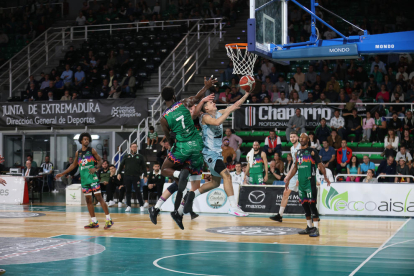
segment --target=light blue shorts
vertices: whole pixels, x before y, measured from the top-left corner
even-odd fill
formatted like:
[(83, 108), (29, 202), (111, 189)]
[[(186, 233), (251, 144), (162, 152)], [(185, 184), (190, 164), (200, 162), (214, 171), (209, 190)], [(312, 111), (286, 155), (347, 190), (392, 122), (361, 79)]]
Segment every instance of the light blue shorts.
[(217, 172), (214, 170), (216, 163), (217, 160), (223, 160), (223, 156), (222, 156), (221, 152), (219, 153), (212, 151), (203, 152), (203, 156), (204, 160), (207, 165), (209, 170), (210, 170), (212, 176), (221, 177), (221, 175)]
[(296, 182), (298, 181), (298, 176), (296, 173), (291, 179), (289, 183), (289, 189), (293, 191), (298, 192), (298, 186), (296, 186)]

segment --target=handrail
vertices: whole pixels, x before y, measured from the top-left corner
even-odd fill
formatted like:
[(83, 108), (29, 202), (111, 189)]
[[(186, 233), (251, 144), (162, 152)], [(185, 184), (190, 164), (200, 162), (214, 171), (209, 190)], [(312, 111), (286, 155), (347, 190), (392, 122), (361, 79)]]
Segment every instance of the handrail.
[[(378, 179), (382, 177), (391, 177), (412, 178), (414, 181), (414, 176), (410, 175), (380, 175), (375, 178)], [(366, 177), (368, 175), (364, 174), (337, 174), (335, 178), (335, 182), (337, 182), (338, 177), (356, 176)]]
[(365, 177), (368, 175), (364, 174), (339, 174), (335, 176), (335, 182), (337, 182), (338, 177), (340, 177), (345, 176), (343, 177), (352, 176), (358, 176)]
[[(121, 157), (126, 153), (124, 152), (128, 151), (128, 140), (124, 140), (119, 146), (119, 150), (115, 153), (112, 159), (112, 165), (113, 163), (116, 168), (119, 163), (120, 165), (121, 160)], [(123, 153), (122, 151), (122, 146), (126, 143), (127, 143), (127, 148)], [(119, 161), (115, 162), (115, 158), (117, 154), (118, 156), (118, 160)], [(117, 174), (119, 169), (120, 168), (117, 168)], [(122, 152), (122, 154), (120, 153)]]
[[(49, 3), (45, 4), (35, 4), (38, 8), (39, 6), (54, 5), (61, 5), (61, 18), (63, 18), (64, 14), (63, 15), (64, 10), (63, 3)], [(23, 8), (27, 6), (28, 5), (23, 5), (25, 6), (8, 7), (0, 7), (0, 11), (1, 10), (11, 9), (11, 12), (13, 12), (13, 9)]]

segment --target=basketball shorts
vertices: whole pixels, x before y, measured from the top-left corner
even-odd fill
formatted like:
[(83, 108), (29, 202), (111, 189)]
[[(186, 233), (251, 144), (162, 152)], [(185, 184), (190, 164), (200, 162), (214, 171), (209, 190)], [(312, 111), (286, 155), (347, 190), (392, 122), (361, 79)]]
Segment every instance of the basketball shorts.
[(220, 172), (216, 172), (215, 169), (217, 159), (218, 160), (223, 160), (223, 156), (222, 155), (220, 151), (220, 153), (212, 151), (205, 151), (204, 150), (203, 155), (204, 160), (208, 167), (212, 176), (221, 177)]
[(249, 183), (252, 185), (262, 185), (264, 181), (263, 173), (253, 174), (255, 173), (250, 173), (249, 179)]
[(204, 163), (203, 159), (203, 155), (201, 153), (203, 147), (203, 143), (198, 141), (191, 141), (187, 142), (178, 142), (173, 145), (170, 152), (167, 157), (172, 163), (179, 165), (188, 165), (189, 170), (191, 175), (200, 175), (202, 172), (202, 168)]
[(310, 177), (310, 178), (303, 181), (299, 181), (299, 187), (298, 191), (299, 195), (299, 200), (301, 204), (306, 203), (304, 202), (315, 203), (317, 202), (317, 193), (316, 178), (314, 177)]
[(81, 182), (82, 192), (86, 195), (91, 195), (93, 191), (95, 193), (99, 193), (101, 192), (100, 183), (96, 182), (97, 183), (83, 184)]
[(293, 176), (290, 180), (289, 185), (289, 189), (292, 191), (298, 192), (298, 187), (300, 187), (296, 185), (296, 183), (298, 179), (298, 175), (297, 174)]

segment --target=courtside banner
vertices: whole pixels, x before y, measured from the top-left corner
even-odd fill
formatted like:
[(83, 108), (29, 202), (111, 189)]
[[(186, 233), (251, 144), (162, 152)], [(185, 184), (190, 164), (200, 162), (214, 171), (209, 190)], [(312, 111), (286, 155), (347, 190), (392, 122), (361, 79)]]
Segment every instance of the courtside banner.
[[(243, 185), (240, 187), (239, 200), (239, 205), (242, 210), (249, 213), (278, 213), (283, 196), (284, 186), (260, 185)], [(292, 191), (289, 197), (289, 201), (284, 213), (295, 214), (303, 214), (304, 211), (298, 199), (299, 199), (298, 193)]]
[(27, 102), (15, 103), (1, 103), (0, 127), (30, 127), (75, 126), (73, 127), (82, 126), (96, 125), (105, 126), (136, 126), (142, 119), (148, 117), (147, 100), (127, 99), (118, 99), (108, 100), (90, 100), (58, 101)]
[(326, 215), (355, 215), (378, 216), (414, 216), (414, 184), (378, 183), (367, 184), (361, 183), (332, 183), (330, 187), (324, 185), (320, 187), (320, 192), (319, 213)]
[(234, 118), (235, 122), (235, 128), (240, 128), (242, 129), (254, 127), (265, 128), (286, 128), (289, 120), (293, 116), (295, 116), (295, 110), (300, 107), (301, 113), (306, 118), (306, 127), (315, 127), (319, 125), (322, 118), (324, 118), (329, 122), (334, 115), (335, 108), (324, 105), (317, 104), (307, 105), (282, 105), (276, 104), (274, 105), (243, 105), (240, 109), (236, 110)]

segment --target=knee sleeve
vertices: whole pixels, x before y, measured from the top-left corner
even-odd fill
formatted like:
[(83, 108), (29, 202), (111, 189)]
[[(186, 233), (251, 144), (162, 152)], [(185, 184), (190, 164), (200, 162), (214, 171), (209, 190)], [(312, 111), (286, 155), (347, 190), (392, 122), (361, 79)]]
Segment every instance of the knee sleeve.
[(319, 218), (319, 214), (316, 206), (316, 203), (310, 203), (310, 209), (313, 215), (313, 218)]
[(224, 160), (218, 159), (216, 162), (214, 169), (215, 172), (219, 174), (224, 170), (226, 169), (226, 167), (223, 161)]
[(181, 170), (178, 183), (178, 191), (183, 192), (185, 189), (187, 185), (188, 177), (190, 173), (188, 168), (185, 168)]
[(306, 217), (310, 217), (311, 215), (311, 210), (310, 203), (308, 202), (304, 202), (303, 204), (302, 202), (303, 209), (304, 207)]
[(173, 194), (178, 190), (178, 186), (176, 182), (174, 182), (166, 189), (172, 194)]

